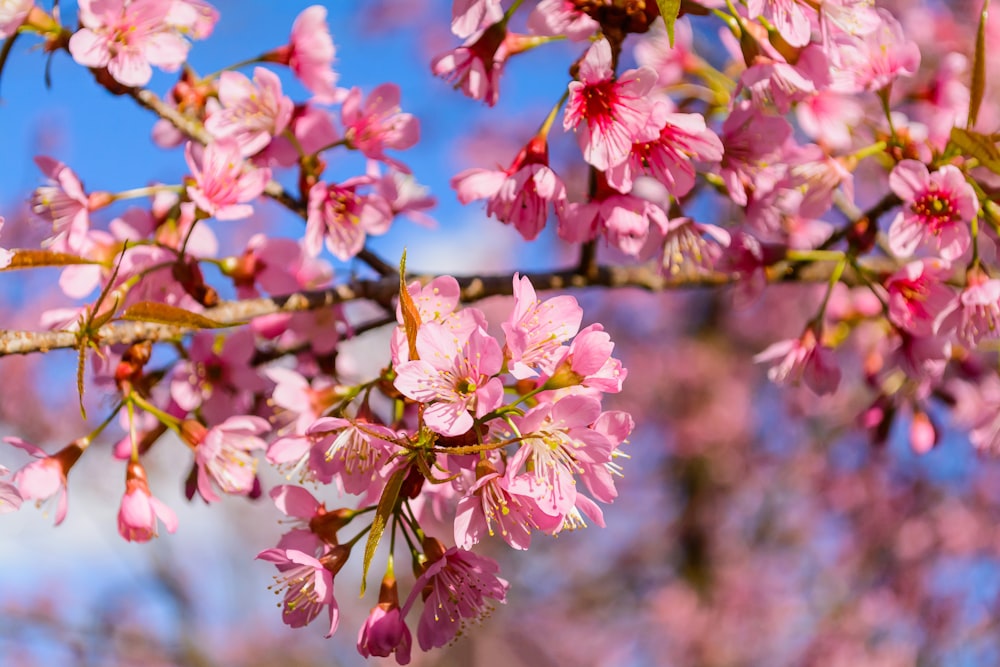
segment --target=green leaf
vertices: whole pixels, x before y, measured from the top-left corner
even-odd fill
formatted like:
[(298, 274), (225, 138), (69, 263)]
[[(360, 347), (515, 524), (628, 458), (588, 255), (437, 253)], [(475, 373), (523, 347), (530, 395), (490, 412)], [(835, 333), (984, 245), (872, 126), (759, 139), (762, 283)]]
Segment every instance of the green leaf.
[(12, 249), (14, 254), (10, 265), (1, 270), (6, 271), (45, 266), (60, 266), (86, 264), (97, 264), (97, 262), (70, 254), (38, 249)]
[(680, 11), (681, 0), (656, 0), (660, 13), (666, 28), (670, 46), (673, 48), (674, 44), (674, 27)]
[(399, 271), (400, 281), (399, 298), (404, 327), (408, 343), (409, 360), (414, 361), (419, 359), (416, 344), (417, 331), (421, 323), (420, 314), (408, 290), (406, 283), (406, 251), (404, 250), (401, 258)]
[(986, 79), (985, 64), (986, 57), (985, 53), (986, 25), (988, 17), (989, 0), (984, 0), (978, 27), (970, 87), (970, 101), (967, 128), (971, 128), (976, 124), (984, 93)]
[(146, 322), (180, 326), (187, 328), (205, 329), (224, 328), (232, 324), (218, 322), (202, 315), (177, 307), (161, 303), (146, 301), (141, 301), (127, 308), (121, 315), (121, 319), (126, 320)]
[(988, 136), (968, 130), (955, 127), (951, 129), (950, 143), (956, 147), (965, 155), (976, 158), (981, 165), (1000, 175), (1000, 153), (995, 142)]
[(388, 481), (381, 495), (367, 540), (364, 553), (363, 568), (361, 587), (361, 596), (365, 594), (367, 573), (376, 550), (387, 525), (388, 519), (395, 510), (399, 494), (403, 483), (409, 472), (411, 466), (407, 465), (396, 470)]

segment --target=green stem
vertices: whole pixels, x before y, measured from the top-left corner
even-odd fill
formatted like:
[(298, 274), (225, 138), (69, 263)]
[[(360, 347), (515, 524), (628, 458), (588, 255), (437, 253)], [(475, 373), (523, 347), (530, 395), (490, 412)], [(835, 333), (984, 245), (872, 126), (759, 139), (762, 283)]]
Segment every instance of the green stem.
[(255, 64), (265, 62), (262, 58), (262, 56), (257, 56), (252, 58), (229, 65), (211, 73), (201, 77), (200, 81), (206, 81), (217, 78), (224, 72), (231, 71)]
[(144, 410), (152, 414), (164, 425), (176, 432), (180, 433), (180, 420), (177, 418), (164, 412), (145, 399), (139, 394), (133, 391), (129, 396), (129, 400), (132, 401)]
[(836, 261), (841, 262), (845, 257), (845, 252), (837, 250), (788, 250), (785, 256), (787, 260), (801, 262)]
[(112, 194), (115, 201), (145, 197), (151, 197), (160, 192), (166, 192), (183, 193), (185, 189), (183, 185), (156, 185), (131, 189)]

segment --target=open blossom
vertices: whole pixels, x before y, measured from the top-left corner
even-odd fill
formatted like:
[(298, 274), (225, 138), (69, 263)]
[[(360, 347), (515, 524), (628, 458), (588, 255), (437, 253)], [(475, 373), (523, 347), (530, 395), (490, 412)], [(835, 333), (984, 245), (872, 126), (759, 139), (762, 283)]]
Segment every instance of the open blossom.
[(212, 487), (212, 480), (226, 493), (246, 495), (252, 491), (255, 483), (257, 461), (253, 456), (252, 451), (266, 449), (266, 443), (258, 436), (271, 430), (269, 423), (258, 417), (237, 415), (231, 417), (222, 423), (207, 430), (196, 422), (187, 421), (183, 423), (182, 434), (186, 442), (194, 448), (197, 471), (197, 490), (207, 502), (214, 502), (220, 500)]
[(1000, 338), (1000, 279), (988, 279), (980, 272), (973, 272), (967, 277), (968, 282), (965, 288), (952, 298), (951, 302), (939, 312), (935, 322), (934, 330), (938, 333), (954, 332), (961, 342), (971, 348), (975, 348), (981, 340)]
[(222, 108), (210, 114), (205, 123), (205, 128), (217, 139), (231, 138), (237, 143), (243, 156), (248, 157), (260, 152), (290, 124), (294, 103), (283, 94), (280, 79), (271, 71), (261, 67), (256, 67), (252, 81), (242, 73), (229, 71), (222, 73), (219, 78), (218, 98)]
[(213, 6), (204, 0), (172, 0), (166, 19), (166, 23), (186, 35), (198, 40), (209, 38), (219, 18), (219, 11)]
[(626, 71), (616, 79), (612, 67), (611, 46), (605, 38), (591, 45), (579, 66), (578, 80), (569, 83), (569, 95), (564, 115), (563, 125), (565, 130), (576, 129), (578, 141), (585, 160), (599, 170), (605, 170), (626, 160), (634, 144), (654, 139), (659, 134), (646, 123), (651, 110), (647, 95), (657, 79), (656, 71), (646, 67)]
[(372, 184), (371, 177), (355, 177), (338, 184), (329, 185), (322, 180), (311, 187), (308, 198), (307, 217), (304, 245), (307, 254), (314, 257), (319, 254), (324, 243), (331, 253), (344, 262), (358, 254), (364, 246), (366, 236), (370, 234), (376, 235), (386, 233), (392, 221), (392, 211), (387, 202), (377, 194), (363, 194), (356, 191), (360, 186)]
[(69, 50), (76, 62), (84, 66), (94, 68), (106, 67), (115, 80), (126, 86), (142, 86), (149, 82), (152, 75), (151, 64), (173, 72), (187, 59), (189, 43), (166, 22), (173, 0), (80, 0), (80, 21), (83, 27), (69, 38)]
[(722, 159), (724, 152), (722, 143), (714, 132), (707, 128), (704, 117), (700, 114), (672, 113), (668, 103), (658, 102), (654, 107), (647, 123), (654, 138), (634, 143), (626, 159), (606, 171), (609, 185), (622, 192), (630, 192), (635, 177), (646, 174), (660, 181), (674, 197), (682, 197), (693, 189), (695, 182), (695, 170), (691, 160), (697, 160), (717, 162)]
[(469, 169), (458, 174), (450, 180), (452, 187), (456, 189), (459, 199), (464, 205), (476, 199), (488, 199), (487, 214), (495, 217), (505, 224), (512, 224), (526, 240), (534, 240), (545, 226), (550, 204), (560, 217), (564, 212), (566, 201), (566, 189), (561, 179), (548, 165), (548, 154), (547, 143), (543, 137), (536, 136), (521, 151), (507, 170)]
[(479, 35), (474, 35), (463, 45), (435, 58), (431, 65), (433, 73), (452, 83), (470, 98), (484, 101), (491, 106), (495, 105), (499, 98), (499, 81), (508, 53), (506, 42), (506, 29), (498, 23)]
[(446, 550), (440, 542), (432, 538), (426, 538), (424, 544), (429, 564), (426, 569), (416, 581), (402, 611), (402, 616), (405, 617), (423, 590), (429, 588), (429, 593), (424, 601), (424, 607), (418, 626), (418, 642), (423, 651), (445, 645), (466, 627), (467, 622), (476, 621), (489, 612), (489, 600), (505, 603), (509, 582), (497, 576), (500, 568), (494, 560), (457, 547), (452, 547)]
[(55, 250), (70, 252), (78, 252), (90, 227), (89, 212), (109, 202), (108, 193), (95, 192), (91, 196), (86, 193), (78, 176), (64, 163), (46, 156), (36, 156), (35, 162), (46, 177), (51, 180), (49, 184), (36, 188), (31, 197), (31, 205), (33, 212), (51, 223)]
[(405, 150), (416, 144), (419, 139), (419, 121), (411, 114), (402, 112), (400, 105), (400, 88), (395, 84), (388, 83), (378, 86), (363, 103), (361, 88), (354, 88), (346, 95), (341, 108), (341, 117), (344, 128), (344, 136), (351, 146), (361, 151), (366, 157), (401, 166), (397, 161), (389, 159), (384, 153), (385, 149)]
[(437, 322), (428, 322), (419, 327), (416, 342), (419, 359), (400, 364), (397, 368), (396, 388), (406, 396), (426, 404), (424, 419), (429, 428), (445, 436), (463, 435), (474, 425), (469, 410), (473, 411), (476, 417), (481, 417), (498, 406), (502, 400), (503, 388), (501, 380), (495, 376), (501, 369), (503, 359), (498, 342), (483, 331), (475, 330), (463, 340)]
[[(0, 514), (10, 513), (19, 509), (23, 501), (22, 497), (16, 486), (10, 482), (5, 480), (0, 480)], [(7, 475), (8, 469), (0, 464), (0, 477)]]
[(506, 337), (504, 350), (508, 360), (509, 371), (517, 380), (539, 375), (539, 370), (551, 371), (553, 360), (562, 355), (562, 345), (578, 333), (582, 318), (583, 312), (574, 296), (562, 295), (542, 301), (538, 300), (530, 280), (515, 273), (513, 280), (514, 308), (507, 320), (501, 325)]
[[(17, 437), (6, 437), (3, 441), (27, 452), (37, 459), (15, 472), (13, 477), (18, 493), (23, 500), (34, 500), (39, 502), (56, 497), (55, 524), (59, 525), (64, 519), (68, 508), (67, 485), (68, 474), (89, 444), (88, 440), (80, 439), (68, 445), (55, 454), (49, 455), (39, 448)], [(13, 501), (13, 496), (7, 492), (8, 501)]]
[(328, 637), (333, 635), (339, 623), (339, 607), (335, 598), (333, 588), (335, 574), (342, 568), (349, 555), (348, 547), (336, 547), (318, 559), (311, 555), (298, 550), (276, 548), (264, 550), (257, 555), (258, 559), (273, 563), (280, 572), (274, 576), (275, 583), (271, 588), (277, 593), (284, 593), (283, 621), (292, 628), (299, 628), (311, 623), (326, 607), (329, 617)]
[(902, 201), (902, 209), (893, 220), (888, 231), (889, 246), (894, 253), (901, 256), (911, 256), (918, 247), (929, 247), (946, 260), (956, 260), (968, 249), (971, 242), (970, 222), (977, 213), (979, 204), (974, 190), (957, 167), (948, 164), (931, 174), (926, 166), (917, 160), (907, 159), (896, 165), (889, 177), (890, 188)]
[(722, 127), (721, 140), (724, 150), (720, 173), (734, 203), (745, 207), (749, 201), (749, 197), (760, 185), (761, 177), (767, 170), (767, 166), (778, 154), (787, 138), (792, 134), (792, 127), (783, 117), (766, 114), (751, 104), (748, 99), (736, 103)]
[(572, 41), (581, 41), (587, 39), (599, 29), (600, 24), (580, 9), (573, 0), (541, 0), (529, 16), (527, 22), (527, 28), (533, 34), (545, 36), (555, 36), (564, 35)]
[(803, 381), (816, 394), (823, 395), (835, 392), (841, 379), (841, 372), (831, 348), (819, 344), (815, 334), (810, 327), (800, 338), (781, 341), (773, 344), (753, 358), (756, 363), (774, 362), (768, 372), (768, 378), (777, 384), (788, 384), (797, 385)]
[(234, 139), (222, 139), (205, 146), (200, 159), (195, 158), (193, 144), (188, 142), (185, 149), (185, 155), (188, 166), (194, 176), (194, 183), (187, 186), (187, 193), (199, 208), (219, 220), (235, 220), (249, 217), (253, 212), (253, 207), (248, 203), (260, 196), (270, 177), (270, 170), (266, 168), (254, 169), (244, 162), (239, 146)]
[(859, 36), (843, 34), (830, 46), (833, 86), (836, 90), (844, 92), (877, 91), (892, 83), (897, 77), (913, 75), (919, 67), (921, 58), (920, 48), (916, 42), (906, 39), (901, 24), (885, 9), (880, 7), (877, 11), (880, 22), (876, 28)]
[(815, 17), (815, 10), (810, 7), (809, 3), (798, 0), (748, 0), (747, 4), (748, 16), (752, 19), (762, 16), (769, 21), (789, 45), (798, 47), (806, 45), (810, 41), (811, 33), (811, 22)]
[(0, 39), (4, 39), (15, 33), (19, 27), (23, 24), (28, 14), (34, 5), (34, 0), (0, 0)]
[(178, 525), (177, 517), (171, 509), (151, 494), (143, 465), (137, 462), (130, 462), (127, 467), (126, 480), (126, 490), (121, 502), (118, 518), (118, 529), (121, 536), (128, 541), (145, 542), (157, 536), (157, 520), (161, 520), (169, 533), (174, 533)]
[(306, 88), (313, 92), (315, 101), (322, 104), (335, 103), (340, 98), (336, 85), (338, 77), (333, 68), (336, 52), (327, 21), (327, 9), (320, 5), (313, 5), (302, 11), (294, 21), (289, 44), (278, 50), (267, 59), (287, 64)]
[(661, 233), (666, 233), (669, 223), (666, 212), (657, 204), (637, 196), (616, 193), (584, 203), (570, 204), (566, 215), (560, 219), (559, 237), (572, 243), (592, 240), (603, 232), (610, 243), (628, 255), (638, 256), (649, 238), (651, 224), (655, 224)]
[(894, 324), (917, 336), (927, 336), (932, 335), (937, 317), (948, 306), (954, 297), (954, 291), (945, 284), (951, 270), (947, 263), (936, 259), (911, 261), (891, 276), (886, 283), (888, 293), (889, 317)]

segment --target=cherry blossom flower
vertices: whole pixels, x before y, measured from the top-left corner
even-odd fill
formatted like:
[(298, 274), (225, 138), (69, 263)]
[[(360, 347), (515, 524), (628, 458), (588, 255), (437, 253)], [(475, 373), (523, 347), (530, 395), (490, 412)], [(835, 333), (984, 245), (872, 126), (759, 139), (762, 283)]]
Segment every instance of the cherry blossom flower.
[(954, 298), (954, 291), (944, 283), (950, 272), (950, 266), (945, 262), (935, 259), (912, 261), (892, 275), (886, 282), (886, 288), (888, 292), (889, 316), (893, 323), (916, 336), (928, 336), (932, 334), (938, 315), (947, 307)]
[(973, 350), (981, 340), (1000, 338), (1000, 279), (989, 279), (979, 271), (969, 273), (966, 287), (958, 294), (954, 296), (949, 304), (939, 312), (935, 322), (934, 330), (938, 333), (955, 332), (960, 341)]
[(350, 146), (359, 150), (368, 158), (383, 161), (405, 169), (398, 161), (388, 158), (383, 151), (387, 149), (404, 150), (416, 144), (419, 139), (419, 121), (411, 114), (402, 112), (400, 106), (400, 89), (396, 84), (386, 83), (377, 87), (362, 104), (361, 88), (354, 88), (346, 95), (341, 108), (341, 118), (344, 128), (344, 136)]
[(377, 194), (387, 201), (394, 216), (401, 215), (420, 225), (432, 228), (437, 226), (436, 220), (423, 211), (432, 209), (438, 204), (435, 197), (429, 194), (429, 189), (425, 186), (419, 184), (412, 174), (390, 168), (386, 173), (378, 177), (374, 187)]
[(797, 385), (803, 382), (814, 392), (819, 395), (829, 394), (835, 392), (841, 379), (841, 372), (831, 348), (818, 343), (815, 332), (809, 327), (800, 338), (784, 340), (773, 344), (753, 358), (756, 363), (776, 362), (768, 371), (768, 378), (777, 384), (786, 384)]
[(688, 218), (680, 217), (668, 221), (660, 265), (664, 274), (669, 276), (688, 275), (712, 271), (723, 252), (731, 244), (731, 236), (725, 229), (708, 223), (699, 223)]
[(293, 519), (293, 528), (282, 537), (278, 547), (299, 549), (320, 556), (326, 548), (335, 546), (339, 543), (337, 532), (350, 521), (353, 511), (344, 509), (327, 510), (325, 504), (320, 502), (306, 489), (291, 485), (280, 485), (272, 488), (269, 495), (278, 509), (286, 516)]
[(724, 121), (720, 138), (725, 151), (721, 164), (721, 175), (727, 186), (731, 198), (736, 205), (746, 206), (749, 200), (749, 193), (760, 186), (763, 175), (772, 158), (776, 157), (785, 141), (792, 134), (792, 127), (783, 117), (767, 115), (751, 105), (747, 99), (735, 105), (728, 118)]
[(615, 346), (601, 324), (595, 323), (579, 332), (568, 347), (564, 346), (559, 349), (560, 354), (553, 360), (551, 376), (544, 382), (547, 388), (563, 388), (577, 385), (607, 393), (619, 393), (628, 374), (619, 360), (610, 356)]
[(722, 144), (717, 135), (706, 126), (704, 117), (700, 114), (672, 113), (668, 103), (658, 102), (654, 106), (648, 122), (649, 132), (654, 138), (634, 143), (625, 160), (607, 170), (607, 183), (625, 194), (632, 189), (633, 179), (642, 174), (649, 175), (661, 182), (674, 197), (682, 197), (693, 189), (695, 182), (695, 170), (690, 160), (717, 162), (722, 159), (724, 152)]
[(80, 21), (83, 27), (69, 39), (69, 50), (75, 61), (84, 66), (94, 68), (106, 67), (115, 80), (126, 86), (142, 86), (149, 82), (152, 75), (151, 64), (168, 71), (174, 71), (186, 61), (189, 45), (166, 21), (173, 4), (171, 0), (80, 0)]
[(883, 7), (876, 10), (881, 21), (877, 28), (861, 36), (843, 35), (832, 44), (830, 51), (834, 89), (844, 92), (879, 91), (901, 76), (912, 76), (919, 66), (921, 58), (919, 46), (913, 41), (907, 39), (899, 22)]
[(335, 61), (336, 51), (327, 22), (327, 9), (320, 5), (313, 5), (302, 11), (294, 21), (291, 32), (290, 43), (266, 55), (263, 60), (282, 63), (289, 66), (305, 87), (313, 93), (315, 102), (322, 104), (331, 104), (340, 100), (341, 96), (336, 86), (338, 78), (332, 66)]
[(205, 127), (217, 140), (229, 138), (235, 141), (244, 157), (255, 155), (261, 151), (288, 126), (292, 118), (293, 106), (292, 100), (283, 94), (280, 80), (273, 72), (261, 67), (256, 67), (252, 83), (243, 73), (228, 71), (219, 76), (218, 97), (222, 107), (210, 114), (205, 122)]
[(126, 474), (126, 490), (121, 502), (118, 518), (118, 529), (121, 536), (128, 541), (145, 542), (157, 536), (157, 519), (161, 520), (169, 533), (174, 533), (178, 525), (177, 517), (169, 507), (151, 494), (143, 465), (137, 462), (129, 462)]
[(521, 151), (507, 170), (469, 169), (458, 174), (450, 181), (463, 205), (477, 199), (488, 199), (487, 213), (505, 224), (512, 224), (521, 234), (524, 239), (529, 241), (535, 239), (544, 227), (548, 216), (550, 204), (559, 216), (564, 214), (566, 199), (565, 186), (559, 177), (548, 165), (548, 144), (542, 136), (536, 136)]
[(391, 442), (397, 437), (392, 430), (384, 426), (359, 420), (352, 421), (335, 417), (325, 417), (315, 421), (306, 431), (313, 442), (314, 451), (320, 455), (325, 466), (323, 472), (326, 479), (336, 478), (347, 493), (361, 494), (367, 491), (379, 478), (390, 456), (396, 448)]
[(378, 235), (387, 232), (392, 220), (392, 211), (387, 202), (377, 194), (361, 194), (356, 191), (361, 185), (370, 185), (373, 179), (369, 177), (355, 177), (338, 184), (329, 185), (321, 180), (309, 189), (304, 247), (309, 255), (314, 257), (318, 255), (324, 242), (328, 250), (340, 260), (346, 261), (358, 254), (363, 247), (367, 234)]
[[(8, 267), (13, 260), (15, 252), (9, 249), (0, 247), (0, 269)], [(5, 218), (0, 215), (0, 231), (1, 233), (5, 222)]]
[(498, 24), (492, 26), (480, 35), (473, 35), (465, 44), (435, 58), (431, 64), (433, 73), (452, 83), (470, 98), (484, 101), (490, 106), (494, 106), (499, 98), (499, 81), (508, 53), (506, 42), (506, 31), (503, 25)]
[(194, 177), (194, 183), (187, 186), (187, 193), (199, 208), (219, 220), (235, 220), (249, 217), (253, 212), (253, 207), (247, 203), (259, 197), (270, 177), (270, 170), (266, 168), (254, 169), (244, 162), (239, 146), (234, 139), (222, 139), (205, 146), (199, 159), (195, 159), (193, 143), (187, 142), (185, 150), (185, 157), (189, 168)]
[(207, 502), (216, 502), (220, 499), (213, 489), (211, 482), (215, 482), (226, 494), (247, 495), (254, 489), (257, 462), (252, 455), (252, 451), (266, 449), (266, 443), (258, 436), (271, 430), (269, 423), (259, 417), (236, 415), (207, 430), (197, 422), (187, 421), (183, 423), (182, 436), (194, 450), (197, 469), (197, 490)]
[(569, 83), (569, 96), (564, 114), (563, 125), (565, 130), (576, 129), (578, 141), (585, 160), (596, 168), (603, 171), (620, 163), (627, 159), (633, 144), (654, 139), (659, 134), (646, 123), (651, 110), (647, 95), (656, 81), (656, 72), (648, 67), (629, 70), (616, 78), (612, 68), (611, 47), (606, 39), (600, 39), (589, 48), (579, 66), (578, 80)]
[(890, 249), (899, 256), (910, 256), (918, 247), (930, 247), (946, 260), (956, 260), (964, 254), (971, 242), (969, 223), (977, 213), (979, 204), (974, 190), (957, 167), (948, 164), (931, 174), (925, 165), (917, 160), (907, 159), (898, 163), (889, 176), (889, 187), (902, 201), (903, 210), (898, 213), (891, 224), (888, 233)]
[(527, 19), (527, 29), (534, 34), (545, 36), (555, 36), (564, 35), (572, 41), (583, 41), (599, 30), (600, 24), (581, 10), (573, 0), (542, 0), (536, 6)]
[(497, 407), (502, 400), (503, 386), (498, 377), (494, 377), (501, 369), (503, 359), (498, 342), (487, 334), (479, 330), (474, 331), (464, 339), (458, 338), (453, 333), (437, 322), (428, 322), (419, 327), (416, 342), (419, 359), (405, 362), (396, 367), (395, 387), (406, 396), (426, 404), (424, 415), (425, 422), (430, 429), (445, 436), (464, 435), (473, 425), (473, 418), (469, 411), (474, 411), (476, 418), (481, 417)]
[(650, 201), (630, 194), (619, 194), (615, 193), (594, 199), (590, 202), (571, 204), (567, 207), (567, 213), (560, 219), (559, 236), (566, 241), (573, 243), (591, 240), (601, 233), (606, 234), (608, 241), (629, 256), (638, 256), (649, 238), (651, 224), (655, 224), (661, 233), (665, 233), (669, 226), (667, 215), (661, 207)]
[(0, 2), (0, 39), (4, 39), (14, 34), (17, 30), (24, 22), (34, 5), (34, 0), (4, 0)]
[(551, 371), (553, 360), (562, 355), (562, 345), (578, 333), (583, 313), (575, 297), (568, 295), (561, 295), (542, 301), (538, 300), (533, 286), (528, 278), (515, 273), (513, 280), (514, 308), (507, 320), (501, 325), (506, 337), (504, 351), (508, 361), (509, 372), (518, 380), (538, 375), (539, 370)]
[(738, 91), (744, 88), (750, 92), (750, 98), (753, 105), (760, 108), (773, 107), (781, 114), (787, 113), (793, 105), (828, 87), (831, 81), (828, 62), (822, 47), (818, 45), (811, 45), (802, 49), (794, 65), (781, 60), (760, 56), (740, 75)]
[(694, 34), (689, 22), (685, 17), (681, 17), (674, 23), (674, 37), (672, 47), (664, 26), (656, 21), (637, 43), (634, 50), (636, 62), (641, 66), (652, 68), (658, 75), (657, 85), (664, 87), (674, 85), (681, 81), (686, 72), (698, 67), (700, 59), (694, 51)]
[(748, 0), (747, 5), (748, 16), (752, 19), (762, 16), (767, 19), (791, 46), (800, 47), (805, 45), (810, 41), (811, 33), (811, 21), (815, 18), (814, 11), (808, 4), (797, 0)]
[(328, 553), (318, 558), (294, 549), (267, 549), (257, 554), (257, 559), (273, 563), (280, 572), (274, 576), (275, 582), (270, 588), (279, 594), (284, 591), (283, 621), (292, 628), (299, 628), (309, 624), (326, 608), (329, 615), (329, 629), (326, 637), (333, 636), (339, 623), (339, 608), (333, 592), (334, 575), (344, 566), (350, 551), (345, 547), (336, 547)]
[(366, 658), (373, 656), (386, 657), (393, 654), (398, 664), (405, 665), (410, 662), (412, 636), (400, 608), (395, 578), (391, 574), (387, 574), (382, 583), (379, 598), (379, 603), (373, 608), (359, 631), (357, 646), (359, 653)]
[(494, 560), (457, 547), (446, 549), (439, 541), (429, 538), (424, 541), (429, 565), (416, 581), (401, 613), (405, 617), (421, 592), (427, 587), (430, 591), (425, 600), (417, 631), (419, 647), (425, 650), (445, 645), (466, 627), (466, 622), (480, 620), (489, 610), (489, 599), (505, 603), (509, 582), (497, 576), (500, 568)]
[(451, 30), (456, 36), (464, 39), (482, 29), (497, 23), (503, 18), (503, 11), (500, 0), (453, 0)]
[(165, 22), (182, 33), (198, 40), (210, 37), (219, 18), (219, 11), (213, 6), (204, 0), (173, 0), (166, 18)]
[(31, 206), (34, 213), (51, 222), (53, 234), (52, 240), (54, 249), (69, 252), (76, 252), (83, 244), (84, 238), (90, 227), (89, 213), (110, 202), (109, 193), (99, 192), (87, 195), (79, 178), (68, 166), (57, 160), (44, 156), (36, 156), (35, 162), (46, 177), (50, 178), (50, 184), (36, 188), (31, 197)]
[(477, 481), (458, 503), (455, 520), (455, 542), (462, 549), (470, 549), (487, 535), (493, 536), (496, 530), (512, 548), (523, 550), (530, 546), (532, 530), (553, 531), (562, 524), (561, 516), (547, 514), (541, 510), (533, 496), (533, 486), (526, 476), (515, 477), (500, 474), (490, 463), (481, 461), (477, 466)]
[[(5, 437), (5, 442), (25, 451), (37, 459), (14, 473), (13, 481), (21, 498), (25, 500), (33, 500), (40, 502), (56, 496), (55, 525), (59, 525), (65, 518), (68, 507), (67, 486), (68, 473), (78, 460), (90, 442), (85, 438), (79, 439), (71, 443), (53, 455), (48, 455), (38, 447), (16, 437)], [(8, 492), (8, 502), (13, 501), (13, 496)]]

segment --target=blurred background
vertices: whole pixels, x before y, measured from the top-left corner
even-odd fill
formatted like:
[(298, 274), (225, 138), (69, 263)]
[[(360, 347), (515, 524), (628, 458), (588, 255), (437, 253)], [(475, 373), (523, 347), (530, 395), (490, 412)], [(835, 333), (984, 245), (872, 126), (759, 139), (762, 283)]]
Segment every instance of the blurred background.
[[(494, 542), (491, 552), (512, 584), (507, 604), (447, 649), (414, 656), (413, 664), (612, 667), (688, 665), (728, 667), (768, 665), (860, 666), (1000, 664), (1000, 468), (975, 454), (962, 427), (944, 410), (929, 413), (941, 437), (936, 448), (920, 457), (909, 450), (910, 415), (901, 412), (888, 433), (868, 433), (857, 419), (872, 404), (862, 368), (846, 366), (840, 392), (819, 402), (809, 392), (772, 387), (750, 358), (775, 340), (799, 334), (820, 296), (814, 287), (787, 286), (739, 308), (729, 293), (578, 292), (587, 323), (603, 322), (630, 377), (606, 408), (630, 410), (636, 420), (618, 500), (604, 510), (608, 526), (537, 538), (525, 554)], [(120, 470), (99, 455), (85, 457), (70, 476), (70, 509), (65, 524), (53, 529), (50, 507), (0, 517), (0, 665), (360, 666), (355, 634), (375, 598), (358, 599), (359, 565), (353, 562), (336, 577), (342, 628), (328, 641), (319, 626), (295, 631), (283, 625), (269, 585), (273, 568), (252, 558), (284, 532), (271, 501), (228, 498), (212, 508), (182, 499), (188, 451), (178, 446), (157, 448), (148, 464), (154, 493), (179, 513), (180, 530), (143, 545), (123, 543), (114, 526), (121, 489)], [(327, 3), (342, 86), (401, 85), (403, 109), (421, 119), (420, 145), (399, 156), (438, 200), (434, 231), (401, 221), (371, 246), (392, 261), (407, 247), (410, 270), (467, 273), (571, 266), (576, 257), (547, 229), (538, 243), (527, 244), (510, 228), (486, 219), (481, 206), (460, 207), (447, 181), (462, 168), (507, 165), (563, 91), (579, 47), (557, 44), (512, 60), (502, 80), (500, 104), (491, 109), (463, 97), (429, 72), (430, 58), (458, 44), (449, 31), (450, 3), (440, 0), (373, 0), (363, 3)], [(43, 178), (30, 159), (38, 154), (57, 157), (75, 169), (88, 189), (122, 189), (153, 181), (176, 182), (186, 171), (181, 150), (159, 150), (149, 140), (153, 117), (102, 90), (63, 52), (48, 59), (25, 37), (14, 46), (0, 82), (0, 211), (7, 219), (0, 242), (5, 247), (32, 246), (49, 231), (29, 213), (26, 200)], [(80, 419), (74, 387), (75, 356), (64, 352), (0, 359), (0, 430), (52, 450), (92, 429)], [(212, 39), (193, 45), (190, 63), (203, 74), (285, 43), (294, 17), (310, 3), (216, 0), (221, 17)], [(39, 311), (66, 303), (54, 286), (55, 271), (0, 274), (0, 320), (6, 328), (36, 329)], [(906, 2), (898, 7), (925, 47), (924, 67), (970, 34), (978, 7)], [(251, 220), (215, 228), (222, 246), (240, 248), (258, 230), (295, 238), (302, 227), (276, 206), (263, 206)], [(555, 130), (552, 151), (571, 188), (581, 189), (586, 172), (570, 165), (573, 139)], [(376, 331), (354, 347), (358, 372), (381, 365), (388, 332)], [(875, 349), (879, 335), (860, 327), (851, 338), (845, 365)], [(695, 45), (704, 53), (719, 48), (709, 24), (695, 24)], [(330, 166), (339, 178), (361, 173), (364, 163), (347, 158)], [(87, 387), (90, 415), (110, 406), (100, 388)], [(849, 313), (861, 296), (839, 291), (832, 306)], [(158, 72), (149, 87), (163, 95), (176, 77)], [(7, 447), (0, 462), (16, 470), (26, 459)], [(287, 94), (300, 101), (306, 92), (281, 71)], [(362, 267), (338, 264), (338, 276), (348, 276)], [(483, 306), (498, 313), (510, 305), (498, 299)], [(75, 16), (75, 3), (60, 3), (64, 17)], [(265, 487), (281, 481), (267, 472)]]

